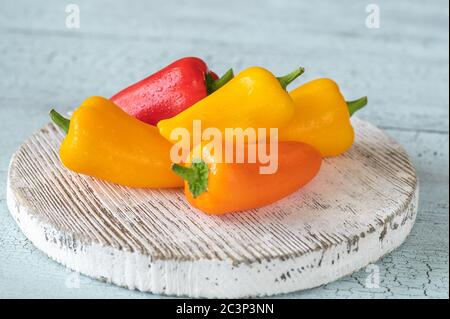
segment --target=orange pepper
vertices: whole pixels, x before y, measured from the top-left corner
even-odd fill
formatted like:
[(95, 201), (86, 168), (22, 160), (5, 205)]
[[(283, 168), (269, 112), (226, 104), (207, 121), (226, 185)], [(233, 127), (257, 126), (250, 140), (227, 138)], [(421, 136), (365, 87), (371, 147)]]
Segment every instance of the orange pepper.
[[(257, 208), (273, 203), (296, 191), (314, 178), (320, 170), (322, 159), (321, 154), (311, 146), (300, 142), (279, 142), (278, 147), (278, 167), (274, 174), (261, 174), (260, 168), (268, 165), (257, 159), (253, 164), (246, 156), (243, 163), (224, 163), (223, 157), (209, 151), (206, 147), (202, 148), (202, 159), (187, 160), (192, 164), (188, 167), (175, 164), (171, 168), (185, 180), (185, 195), (191, 205), (209, 214), (220, 214)], [(244, 145), (245, 154), (248, 154), (248, 145)], [(270, 145), (266, 145), (266, 150), (270, 149)], [(194, 154), (195, 150), (190, 153)]]
[(110, 100), (100, 97), (89, 97), (75, 111), (70, 121), (52, 109), (50, 113), (52, 120), (68, 134), (60, 146), (60, 157), (63, 164), (72, 171), (101, 179), (121, 185), (130, 187), (153, 188), (162, 188), (179, 187), (183, 185), (183, 181), (171, 170), (170, 150), (172, 145), (162, 137), (156, 127), (140, 121), (127, 114)]

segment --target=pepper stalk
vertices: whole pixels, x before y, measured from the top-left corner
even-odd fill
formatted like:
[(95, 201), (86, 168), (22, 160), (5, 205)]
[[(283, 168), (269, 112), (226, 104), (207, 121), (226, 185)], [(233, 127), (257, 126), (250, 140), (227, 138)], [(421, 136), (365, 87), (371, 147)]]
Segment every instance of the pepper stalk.
[(350, 101), (346, 101), (347, 105), (350, 115), (350, 117), (357, 111), (363, 108), (368, 102), (368, 100), (367, 95), (356, 100)]
[(205, 76), (206, 87), (207, 89), (208, 95), (211, 94), (219, 89), (228, 82), (234, 77), (234, 74), (233, 69), (229, 69), (222, 77), (218, 79), (214, 79), (211, 74), (212, 73), (207, 73)]
[(195, 198), (207, 190), (208, 183), (209, 169), (207, 164), (203, 160), (199, 160), (192, 163), (190, 167), (183, 166), (178, 164), (172, 164), (172, 169), (176, 174), (188, 182), (189, 189), (193, 196)]
[(59, 127), (67, 134), (69, 130), (70, 122), (70, 120), (64, 117), (59, 113), (53, 109), (52, 109), (49, 114), (53, 122)]
[(305, 70), (303, 67), (299, 67), (290, 73), (284, 76), (278, 77), (277, 78), (280, 83), (280, 84), (286, 91), (287, 86), (297, 78), (305, 72)]

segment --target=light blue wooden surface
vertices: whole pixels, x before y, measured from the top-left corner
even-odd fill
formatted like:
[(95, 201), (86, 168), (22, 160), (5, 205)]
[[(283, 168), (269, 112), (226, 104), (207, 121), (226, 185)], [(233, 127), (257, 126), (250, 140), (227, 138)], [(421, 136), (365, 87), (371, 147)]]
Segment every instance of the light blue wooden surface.
[[(1, 0), (0, 5), (0, 258), (0, 298), (26, 297), (31, 298), (161, 298), (155, 295), (127, 290), (73, 274), (41, 253), (22, 235), (9, 214), (6, 204), (6, 174), (10, 157), (23, 140), (48, 121), (47, 112), (52, 106), (64, 111), (76, 106), (86, 97), (92, 95), (110, 96), (121, 88), (149, 74), (179, 57), (193, 55), (203, 57), (219, 74), (231, 66), (237, 71), (252, 65), (264, 66), (281, 75), (301, 64), (307, 68), (307, 73), (294, 84), (321, 76), (331, 77), (339, 83), (348, 100), (366, 94), (370, 97), (370, 105), (358, 115), (383, 128), (406, 148), (416, 166), (421, 184), (419, 213), (412, 233), (400, 248), (377, 263), (380, 281), (378, 289), (366, 285), (368, 275), (375, 271), (371, 268), (318, 288), (282, 296), (288, 298), (382, 298), (449, 297), (449, 102), (448, 1), (338, 1), (238, 0), (216, 1), (209, 0), (193, 1), (105, 1), (43, 1)], [(67, 29), (65, 25), (65, 6), (72, 2), (80, 6), (80, 29)], [(370, 29), (365, 26), (366, 6), (374, 2), (380, 7), (380, 29)]]

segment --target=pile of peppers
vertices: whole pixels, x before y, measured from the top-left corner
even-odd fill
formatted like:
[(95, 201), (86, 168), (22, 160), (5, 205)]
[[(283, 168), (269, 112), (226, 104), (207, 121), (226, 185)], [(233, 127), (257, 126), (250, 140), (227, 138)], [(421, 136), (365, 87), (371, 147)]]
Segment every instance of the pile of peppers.
[[(195, 57), (187, 57), (176, 61), (161, 70), (126, 88), (109, 98), (95, 96), (87, 98), (74, 112), (70, 120), (53, 110), (49, 111), (51, 120), (67, 134), (60, 147), (60, 158), (65, 167), (75, 172), (127, 187), (146, 188), (167, 188), (184, 187), (186, 198), (191, 205), (207, 214), (221, 214), (257, 208), (273, 203), (296, 191), (311, 181), (318, 174), (324, 157), (337, 156), (347, 151), (353, 145), (354, 133), (349, 117), (368, 103), (365, 97), (347, 103), (334, 80), (324, 78), (316, 79), (287, 92), (286, 87), (305, 71), (301, 67), (282, 77), (277, 77), (262, 67), (249, 67), (235, 76), (231, 68), (220, 78), (210, 70), (204, 61)], [(193, 146), (191, 153), (182, 163), (172, 163), (170, 155), (172, 145), (176, 143), (171, 134), (174, 129), (183, 128), (192, 133), (194, 120), (201, 120), (203, 127), (214, 127), (223, 132), (228, 128), (278, 129), (278, 168), (273, 174), (261, 174), (260, 167), (265, 163), (247, 160), (231, 163), (223, 161), (223, 153), (212, 154), (203, 143)], [(245, 150), (258, 142), (247, 140)]]

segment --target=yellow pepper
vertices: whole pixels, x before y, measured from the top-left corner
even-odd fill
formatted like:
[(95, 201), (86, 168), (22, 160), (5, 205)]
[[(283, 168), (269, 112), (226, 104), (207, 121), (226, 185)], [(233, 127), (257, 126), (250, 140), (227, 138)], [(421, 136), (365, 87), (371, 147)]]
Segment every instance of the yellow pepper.
[[(201, 127), (204, 131), (209, 128), (218, 128), (225, 138), (225, 128), (240, 128), (244, 130), (248, 128), (261, 129), (277, 128), (284, 127), (291, 119), (294, 114), (295, 104), (285, 90), (287, 85), (304, 72), (302, 67), (283, 77), (277, 78), (267, 70), (260, 67), (252, 67), (243, 71), (218, 90), (172, 118), (160, 121), (157, 125), (162, 136), (174, 143), (179, 141), (175, 136), (171, 136), (172, 130), (184, 127), (189, 133), (192, 141), (194, 120), (200, 120)], [(251, 137), (246, 141), (254, 142)]]
[(183, 186), (183, 181), (171, 169), (170, 150), (173, 145), (160, 136), (157, 128), (133, 118), (109, 100), (101, 97), (90, 97), (84, 101), (74, 113), (70, 121), (53, 110), (50, 113), (52, 120), (68, 134), (62, 143), (60, 150), (60, 157), (63, 164), (69, 169), (75, 172), (91, 176), (111, 182), (130, 187), (157, 188), (178, 187)]
[(311, 145), (321, 152), (322, 156), (335, 156), (345, 152), (352, 146), (354, 139), (354, 131), (350, 121), (350, 118), (353, 113), (367, 104), (367, 96), (351, 102), (346, 102), (340, 91), (338, 86), (333, 80), (325, 78), (320, 78), (307, 83), (291, 91), (290, 95), (296, 105), (295, 114), (290, 123), (285, 127), (279, 130), (279, 141), (297, 141), (306, 143)]

